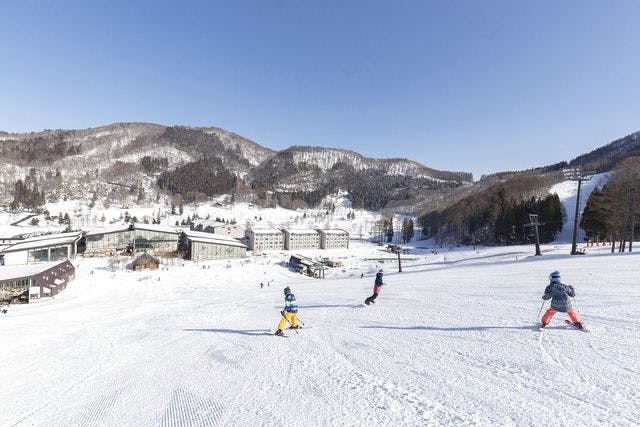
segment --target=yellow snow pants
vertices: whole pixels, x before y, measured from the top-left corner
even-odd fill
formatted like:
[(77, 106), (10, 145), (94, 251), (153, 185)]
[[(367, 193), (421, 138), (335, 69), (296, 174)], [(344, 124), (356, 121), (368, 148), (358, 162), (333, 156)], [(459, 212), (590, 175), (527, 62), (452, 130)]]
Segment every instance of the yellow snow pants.
[(278, 329), (282, 330), (286, 327), (287, 321), (290, 322), (292, 327), (297, 327), (298, 325), (297, 317), (297, 313), (285, 312), (284, 316), (281, 319), (278, 325)]

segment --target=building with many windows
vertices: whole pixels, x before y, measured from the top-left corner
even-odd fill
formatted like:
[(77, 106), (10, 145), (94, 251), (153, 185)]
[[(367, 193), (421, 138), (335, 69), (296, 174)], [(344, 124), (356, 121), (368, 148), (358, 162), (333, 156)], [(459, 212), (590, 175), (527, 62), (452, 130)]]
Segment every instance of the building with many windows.
[(228, 236), (195, 231), (185, 231), (183, 235), (187, 245), (187, 258), (194, 260), (206, 260), (236, 258), (241, 258), (246, 256), (247, 246), (233, 238)]
[(235, 239), (243, 239), (244, 235), (244, 227), (242, 227), (236, 223), (228, 223), (216, 221), (196, 221), (192, 223), (191, 228), (192, 231), (199, 231), (229, 236)]
[(284, 246), (285, 250), (312, 249), (320, 249), (320, 236), (317, 230), (309, 229), (301, 229), (297, 230), (287, 229), (283, 229), (284, 237)]
[(258, 252), (266, 250), (284, 250), (284, 235), (281, 230), (274, 228), (258, 228), (256, 229), (252, 229), (246, 230), (245, 235), (249, 248), (255, 252)]
[(44, 297), (53, 297), (66, 287), (67, 283), (75, 277), (75, 268), (68, 260), (55, 262), (45, 262), (31, 265), (11, 266), (5, 266), (0, 269), (0, 301), (11, 302), (17, 300), (21, 302), (29, 302)]
[(322, 249), (349, 248), (349, 234), (347, 231), (340, 229), (316, 229), (320, 236), (320, 248)]
[(70, 232), (66, 233), (61, 233), (45, 235), (24, 239), (0, 248), (0, 265), (20, 265), (63, 260), (74, 258), (78, 252), (82, 236), (82, 232)]
[(86, 233), (86, 252), (90, 253), (113, 252), (127, 250), (144, 250), (155, 253), (167, 253), (177, 251), (178, 241), (182, 229), (174, 227), (136, 223), (117, 227), (103, 228), (93, 229)]

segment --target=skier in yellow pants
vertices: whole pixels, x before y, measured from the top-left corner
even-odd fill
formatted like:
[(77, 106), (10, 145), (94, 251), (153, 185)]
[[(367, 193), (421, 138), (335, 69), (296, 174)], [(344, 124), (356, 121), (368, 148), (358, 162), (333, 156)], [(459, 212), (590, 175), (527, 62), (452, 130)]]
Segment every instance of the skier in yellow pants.
[(295, 297), (291, 290), (288, 286), (284, 289), (285, 301), (285, 306), (281, 313), (282, 317), (278, 325), (278, 328), (274, 335), (283, 335), (283, 330), (288, 321), (291, 325), (291, 329), (298, 329), (298, 322), (297, 318), (298, 306)]

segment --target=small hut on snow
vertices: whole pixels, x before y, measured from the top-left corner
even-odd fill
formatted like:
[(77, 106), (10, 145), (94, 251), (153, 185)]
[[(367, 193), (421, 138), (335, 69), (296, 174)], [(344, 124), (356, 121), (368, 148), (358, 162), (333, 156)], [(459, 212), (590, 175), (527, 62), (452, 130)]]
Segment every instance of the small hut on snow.
[(132, 269), (135, 271), (146, 269), (158, 269), (160, 263), (159, 259), (147, 253), (143, 253), (143, 254), (139, 256), (133, 261), (132, 265)]

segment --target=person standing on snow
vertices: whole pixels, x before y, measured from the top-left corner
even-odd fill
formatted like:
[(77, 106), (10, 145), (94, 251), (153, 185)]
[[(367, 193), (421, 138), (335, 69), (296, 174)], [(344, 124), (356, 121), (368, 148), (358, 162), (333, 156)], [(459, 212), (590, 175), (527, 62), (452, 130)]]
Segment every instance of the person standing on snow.
[(288, 286), (284, 289), (285, 301), (285, 306), (281, 313), (282, 317), (278, 325), (278, 329), (276, 330), (275, 335), (283, 335), (283, 330), (287, 322), (291, 323), (290, 324), (290, 329), (298, 329), (298, 322), (297, 317), (298, 307), (297, 302), (295, 296), (291, 291), (291, 290)]
[(560, 279), (560, 274), (557, 270), (550, 274), (550, 284), (545, 288), (545, 292), (541, 299), (546, 300), (551, 299), (551, 303), (550, 308), (546, 311), (541, 320), (543, 328), (547, 326), (556, 312), (560, 312), (567, 313), (574, 325), (579, 329), (583, 329), (582, 321), (576, 310), (573, 309), (570, 298), (575, 296), (575, 288), (571, 285), (563, 284)]
[(381, 291), (383, 284), (384, 286), (383, 279), (383, 271), (381, 268), (376, 275), (375, 281), (374, 283), (373, 294), (365, 300), (365, 304), (368, 305), (371, 303), (375, 303), (375, 300), (378, 296)]

